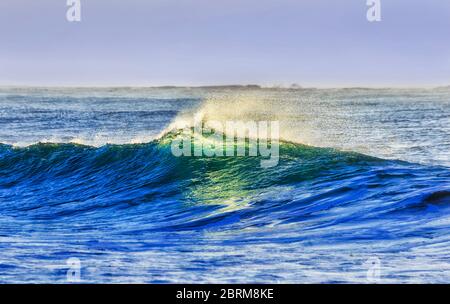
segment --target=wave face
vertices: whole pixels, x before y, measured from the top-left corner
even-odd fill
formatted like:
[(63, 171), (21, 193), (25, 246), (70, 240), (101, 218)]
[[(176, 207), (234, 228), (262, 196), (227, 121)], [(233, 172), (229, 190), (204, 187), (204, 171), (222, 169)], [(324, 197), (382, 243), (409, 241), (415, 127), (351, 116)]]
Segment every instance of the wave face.
[(379, 262), (382, 282), (448, 282), (450, 275), (448, 260), (450, 215), (450, 171), (448, 167), (430, 164), (416, 164), (400, 160), (389, 160), (336, 149), (315, 147), (285, 140), (281, 141), (279, 165), (271, 168), (261, 168), (259, 157), (174, 157), (169, 149), (174, 134), (164, 133), (161, 137), (139, 144), (108, 144), (97, 147), (72, 143), (41, 143), (20, 147), (4, 144), (0, 148), (0, 282), (66, 282), (67, 260), (76, 257), (81, 263), (82, 282), (150, 282), (154, 283), (219, 282), (263, 283), (290, 282), (367, 282), (372, 260)]

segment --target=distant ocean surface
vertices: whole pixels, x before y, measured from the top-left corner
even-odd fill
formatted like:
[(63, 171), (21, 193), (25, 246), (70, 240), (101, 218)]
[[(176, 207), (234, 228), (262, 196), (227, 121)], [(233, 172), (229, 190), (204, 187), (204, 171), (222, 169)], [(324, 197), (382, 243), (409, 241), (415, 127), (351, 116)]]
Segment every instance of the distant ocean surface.
[[(70, 266), (67, 260), (75, 258), (80, 261), (80, 278), (83, 283), (363, 283), (376, 279), (382, 283), (450, 282), (450, 89), (295, 89), (215, 88), (0, 88), (0, 283), (65, 283)], [(199, 114), (210, 120), (275, 120), (280, 122), (280, 158), (278, 166), (261, 169), (258, 157), (174, 157), (170, 150), (171, 135), (168, 131), (181, 118)]]

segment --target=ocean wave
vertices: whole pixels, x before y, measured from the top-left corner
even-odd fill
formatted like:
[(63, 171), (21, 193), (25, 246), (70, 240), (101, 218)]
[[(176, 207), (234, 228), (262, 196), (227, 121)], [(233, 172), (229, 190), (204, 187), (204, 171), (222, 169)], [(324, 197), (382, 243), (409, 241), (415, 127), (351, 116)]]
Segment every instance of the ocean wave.
[[(283, 141), (280, 145), (280, 164), (273, 168), (259, 168), (259, 157), (176, 157), (171, 154), (170, 145), (173, 135), (168, 134), (158, 140), (145, 144), (107, 145), (98, 148), (85, 145), (41, 143), (22, 148), (5, 145), (0, 146), (0, 184), (2, 204), (0, 208), (2, 213), (16, 217), (51, 220), (59, 220), (64, 217), (81, 216), (98, 216), (105, 212), (136, 207), (153, 210), (156, 204), (163, 208), (157, 212), (163, 216), (152, 229), (196, 230), (214, 227), (218, 229), (234, 229), (238, 226), (267, 225), (301, 222), (325, 223), (330, 220), (335, 226), (340, 221), (350, 218), (355, 222), (364, 213), (363, 218), (372, 217), (379, 220), (380, 215), (418, 205), (440, 207), (448, 202), (447, 182), (450, 175), (446, 168), (422, 166), (399, 161), (388, 161), (356, 153), (324, 148), (319, 148)], [(180, 207), (187, 216), (179, 217)]]

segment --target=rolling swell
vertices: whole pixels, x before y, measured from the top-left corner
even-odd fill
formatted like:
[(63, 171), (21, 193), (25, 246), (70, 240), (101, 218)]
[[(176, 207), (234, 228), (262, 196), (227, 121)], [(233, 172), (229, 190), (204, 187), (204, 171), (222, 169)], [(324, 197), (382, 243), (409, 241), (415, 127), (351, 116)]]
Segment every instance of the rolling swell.
[[(298, 225), (295, 240), (300, 241), (312, 235), (322, 235), (315, 241), (324, 240), (324, 233), (337, 240), (347, 241), (353, 238), (371, 239), (380, 237), (367, 232), (383, 223), (385, 231), (398, 230), (398, 219), (419, 212), (422, 220), (449, 206), (450, 188), (448, 183), (450, 174), (446, 168), (422, 166), (404, 162), (383, 160), (356, 153), (338, 151), (334, 149), (318, 148), (287, 142), (281, 142), (279, 166), (260, 169), (258, 157), (209, 158), (205, 157), (172, 157), (169, 143), (171, 138), (167, 136), (146, 144), (108, 145), (97, 148), (74, 144), (37, 144), (23, 148), (0, 145), (0, 210), (2, 215), (21, 220), (43, 221), (51, 227), (52, 223), (77, 222), (78, 229), (92, 231), (118, 225), (117, 234), (136, 235), (154, 232), (207, 231), (236, 231), (248, 228), (257, 229), (276, 226)], [(251, 236), (254, 241), (274, 237), (263, 233)], [(343, 229), (338, 236), (324, 227), (333, 227), (338, 230)], [(354, 227), (364, 223), (365, 229), (359, 230)], [(73, 229), (58, 224), (59, 229)], [(409, 217), (408, 221), (417, 221), (417, 217)]]

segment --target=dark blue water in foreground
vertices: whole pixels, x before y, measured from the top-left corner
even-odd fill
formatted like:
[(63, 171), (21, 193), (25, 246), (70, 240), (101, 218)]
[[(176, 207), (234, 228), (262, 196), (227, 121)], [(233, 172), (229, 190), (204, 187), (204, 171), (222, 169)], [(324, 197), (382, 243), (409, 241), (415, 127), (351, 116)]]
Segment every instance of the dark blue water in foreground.
[[(238, 282), (244, 283), (369, 282), (372, 263), (376, 261), (381, 282), (448, 282), (450, 278), (450, 168), (429, 162), (421, 164), (394, 159), (387, 160), (354, 152), (281, 141), (279, 166), (261, 169), (259, 157), (174, 157), (170, 151), (171, 133), (142, 144), (108, 144), (97, 147), (67, 143), (42, 143), (19, 147), (6, 144), (0, 146), (0, 282), (67, 282), (68, 259), (75, 258), (81, 262), (81, 282), (151, 282), (155, 283)], [(4, 114), (1, 123), (13, 130), (2, 138), (15, 138), (25, 128), (31, 136), (65, 133), (90, 121), (83, 130), (95, 130), (99, 123), (114, 125), (114, 114), (129, 119), (117, 119), (118, 128), (139, 129), (139, 122), (134, 117), (156, 121), (171, 121), (174, 115), (170, 106), (177, 101), (153, 101), (154, 112), (142, 111), (136, 113), (111, 111), (123, 105), (116, 100), (104, 102), (103, 113), (107, 107), (110, 114), (98, 120), (92, 119), (92, 111), (88, 109), (89, 119), (78, 108), (59, 119), (52, 119), (53, 127), (44, 116), (57, 110), (37, 111), (44, 106), (53, 107), (61, 102), (58, 98), (50, 100), (37, 96), (35, 105), (29, 101), (26, 110)], [(68, 107), (79, 101), (65, 98)], [(406, 123), (400, 121), (401, 111), (395, 118), (399, 126)], [(377, 129), (368, 127), (374, 133), (368, 142), (377, 136)], [(27, 126), (22, 116), (30, 115)]]

